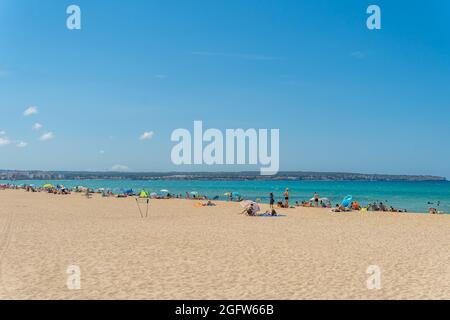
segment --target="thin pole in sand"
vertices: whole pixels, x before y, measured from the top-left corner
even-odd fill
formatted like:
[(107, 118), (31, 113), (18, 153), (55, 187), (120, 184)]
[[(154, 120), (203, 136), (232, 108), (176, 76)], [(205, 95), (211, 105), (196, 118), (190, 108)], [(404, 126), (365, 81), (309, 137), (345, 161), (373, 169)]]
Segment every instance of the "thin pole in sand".
[[(142, 213), (141, 207), (139, 202), (139, 198), (136, 197), (135, 199), (141, 216), (141, 218), (144, 218), (143, 211)], [(146, 200), (146, 209), (145, 218), (149, 217), (148, 216), (149, 204), (149, 200), (148, 198), (144, 200)]]

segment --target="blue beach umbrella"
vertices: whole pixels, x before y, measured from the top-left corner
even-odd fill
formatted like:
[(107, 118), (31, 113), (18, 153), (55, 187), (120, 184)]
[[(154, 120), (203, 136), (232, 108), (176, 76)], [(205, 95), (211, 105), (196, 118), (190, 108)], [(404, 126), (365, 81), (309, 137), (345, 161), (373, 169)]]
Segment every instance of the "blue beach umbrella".
[(351, 195), (348, 195), (348, 196), (344, 198), (341, 204), (345, 207), (349, 207), (353, 199)]

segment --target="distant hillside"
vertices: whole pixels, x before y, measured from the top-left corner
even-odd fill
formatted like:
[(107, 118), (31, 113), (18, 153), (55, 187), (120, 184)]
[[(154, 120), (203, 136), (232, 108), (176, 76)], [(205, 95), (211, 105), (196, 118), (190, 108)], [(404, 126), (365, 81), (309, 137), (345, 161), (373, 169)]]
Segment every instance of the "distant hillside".
[(170, 172), (163, 173), (159, 172), (98, 172), (44, 171), (22, 171), (0, 170), (0, 180), (57, 180), (112, 179), (157, 180), (167, 179), (174, 180), (300, 180), (347, 181), (447, 181), (444, 177), (424, 175), (394, 175), (372, 174), (320, 172), (303, 172), (299, 171), (285, 172), (280, 172), (276, 175), (272, 176), (261, 176), (258, 171), (250, 172)]

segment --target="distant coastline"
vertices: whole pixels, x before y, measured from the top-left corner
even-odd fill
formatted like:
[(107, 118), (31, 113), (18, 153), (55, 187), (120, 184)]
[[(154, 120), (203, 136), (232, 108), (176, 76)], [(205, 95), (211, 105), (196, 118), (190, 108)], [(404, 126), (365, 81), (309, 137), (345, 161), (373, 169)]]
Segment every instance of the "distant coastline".
[(264, 181), (277, 180), (320, 181), (448, 181), (445, 177), (426, 175), (398, 175), (376, 174), (326, 172), (283, 171), (273, 176), (261, 176), (258, 171), (226, 172), (93, 172), (71, 171), (44, 171), (32, 170), (28, 171), (14, 170), (0, 170), (0, 180), (85, 180), (89, 179), (108, 180), (260, 180)]

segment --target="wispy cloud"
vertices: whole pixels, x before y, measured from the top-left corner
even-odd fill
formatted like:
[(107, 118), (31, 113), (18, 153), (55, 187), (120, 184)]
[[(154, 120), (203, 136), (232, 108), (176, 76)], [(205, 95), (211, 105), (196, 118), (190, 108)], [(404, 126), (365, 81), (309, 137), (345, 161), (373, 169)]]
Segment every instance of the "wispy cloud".
[(100, 150), (99, 153), (99, 154), (103, 154), (101, 155), (105, 154), (105, 151), (104, 150)]
[(6, 133), (6, 131), (2, 130), (1, 132), (0, 130), (0, 135), (5, 135)]
[(152, 139), (153, 135), (154, 137), (154, 132), (152, 131), (148, 131), (150, 132), (145, 132), (141, 135), (139, 139), (142, 140), (147, 140)]
[(118, 172), (120, 172), (129, 171), (129, 167), (125, 165), (118, 164), (111, 166), (111, 171)]
[(163, 74), (157, 74), (156, 73), (155, 78), (160, 79), (166, 79), (167, 77), (167, 75)]
[(33, 130), (40, 130), (43, 126), (43, 125), (39, 123), (35, 123), (32, 127)]
[(41, 141), (48, 141), (53, 139), (54, 138), (54, 134), (51, 132), (49, 132), (44, 134), (38, 139)]
[(24, 148), (28, 146), (28, 143), (24, 142), (25, 141), (20, 141), (16, 146), (19, 148)]
[(191, 54), (200, 56), (217, 57), (233, 58), (237, 59), (248, 60), (258, 60), (262, 61), (277, 60), (282, 60), (282, 58), (278, 57), (265, 55), (255, 54), (251, 54), (229, 53), (218, 52), (200, 51), (196, 51), (191, 53)]
[(8, 145), (12, 142), (6, 137), (0, 137), (0, 146), (3, 146)]
[(26, 116), (30, 116), (38, 113), (38, 108), (34, 106), (32, 106), (28, 108), (24, 111), (23, 115)]
[(364, 52), (358, 51), (354, 51), (356, 52), (353, 52), (349, 55), (352, 57), (356, 59), (363, 59), (367, 56), (366, 55)]

